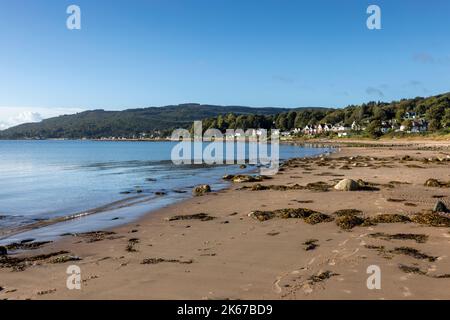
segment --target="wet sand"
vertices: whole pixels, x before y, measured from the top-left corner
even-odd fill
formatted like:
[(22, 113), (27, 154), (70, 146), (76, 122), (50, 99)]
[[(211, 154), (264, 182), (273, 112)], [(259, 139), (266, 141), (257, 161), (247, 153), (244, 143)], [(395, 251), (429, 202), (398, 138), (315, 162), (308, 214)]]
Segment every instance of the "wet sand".
[[(193, 198), (152, 213), (135, 223), (116, 228), (105, 233), (66, 236), (61, 240), (8, 256), (0, 259), (0, 298), (15, 299), (334, 299), (450, 299), (450, 226), (440, 227), (417, 223), (416, 214), (432, 209), (438, 198), (450, 207), (450, 188), (446, 186), (434, 187), (423, 185), (430, 177), (445, 182), (450, 181), (450, 143), (440, 141), (439, 145), (418, 143), (379, 147), (344, 147), (329, 157), (292, 161), (271, 179), (260, 182), (259, 191), (250, 188), (258, 183), (234, 183), (228, 189)], [(365, 223), (348, 230), (339, 227), (335, 221), (341, 221), (336, 210), (355, 209), (362, 211), (358, 215)], [(305, 208), (325, 214), (317, 219), (284, 218), (272, 210)], [(371, 191), (337, 191), (331, 187), (344, 178), (364, 180)], [(66, 267), (74, 264), (81, 268), (81, 290), (69, 290), (66, 286)], [(367, 285), (367, 268), (372, 265), (380, 266), (381, 274), (381, 289), (368, 290)], [(267, 221), (260, 221), (249, 215), (254, 210), (276, 215)], [(407, 222), (380, 223), (379, 214), (388, 214), (387, 222), (396, 214)], [(199, 214), (190, 219), (169, 220), (173, 216)]]

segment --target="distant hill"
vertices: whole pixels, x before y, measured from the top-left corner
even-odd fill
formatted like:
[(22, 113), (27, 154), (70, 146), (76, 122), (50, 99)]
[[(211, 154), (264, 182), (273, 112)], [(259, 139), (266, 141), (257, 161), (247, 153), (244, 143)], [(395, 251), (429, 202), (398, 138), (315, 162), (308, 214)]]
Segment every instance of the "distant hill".
[(94, 138), (118, 136), (123, 137), (131, 137), (142, 133), (166, 135), (175, 128), (189, 128), (194, 120), (200, 120), (230, 113), (241, 115), (251, 114), (264, 115), (273, 115), (290, 110), (286, 108), (258, 108), (239, 106), (226, 106), (191, 104), (172, 105), (161, 107), (154, 107), (135, 109), (129, 109), (122, 111), (113, 111), (97, 110), (87, 111), (71, 115), (64, 115), (44, 120), (40, 122), (23, 124), (0, 131), (0, 139), (14, 139), (35, 138), (39, 139), (58, 138)]

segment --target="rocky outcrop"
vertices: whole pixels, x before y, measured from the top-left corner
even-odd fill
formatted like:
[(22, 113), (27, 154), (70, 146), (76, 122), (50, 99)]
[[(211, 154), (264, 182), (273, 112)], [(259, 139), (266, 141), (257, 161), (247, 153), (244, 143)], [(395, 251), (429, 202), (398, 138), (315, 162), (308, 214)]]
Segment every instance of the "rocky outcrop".
[(438, 200), (435, 205), (433, 209), (433, 212), (439, 212), (448, 213), (449, 211), (449, 209), (447, 207), (442, 201)]
[(356, 191), (361, 190), (360, 184), (356, 181), (351, 179), (343, 179), (334, 186), (335, 191), (336, 190), (343, 191)]
[(204, 185), (199, 185), (194, 188), (192, 192), (194, 196), (201, 196), (207, 193), (211, 192), (211, 187), (207, 184), (202, 184)]
[(430, 178), (424, 184), (424, 186), (429, 187), (434, 187), (449, 188), (450, 186), (450, 182), (443, 182), (436, 179)]

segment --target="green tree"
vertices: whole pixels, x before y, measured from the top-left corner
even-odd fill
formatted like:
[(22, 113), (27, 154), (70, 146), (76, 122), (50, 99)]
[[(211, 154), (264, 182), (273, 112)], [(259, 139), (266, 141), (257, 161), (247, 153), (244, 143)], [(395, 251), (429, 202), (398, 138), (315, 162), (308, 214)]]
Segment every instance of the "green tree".
[(445, 112), (441, 121), (441, 123), (442, 127), (447, 128), (449, 128), (450, 126), (450, 108), (447, 108), (445, 111)]
[(366, 129), (367, 133), (372, 137), (379, 137), (382, 135), (381, 128), (381, 121), (379, 120), (374, 120), (370, 122)]

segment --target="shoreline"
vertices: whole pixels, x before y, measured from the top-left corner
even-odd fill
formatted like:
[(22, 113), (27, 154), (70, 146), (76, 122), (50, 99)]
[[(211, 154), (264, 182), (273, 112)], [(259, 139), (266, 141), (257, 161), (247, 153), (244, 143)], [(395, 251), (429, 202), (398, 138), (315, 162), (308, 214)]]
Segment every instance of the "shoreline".
[[(131, 209), (134, 204), (133, 200), (149, 201), (149, 198), (156, 199), (160, 197), (153, 194), (137, 194), (126, 198), (118, 199), (112, 202), (99, 205), (99, 206), (75, 212), (69, 213), (63, 216), (42, 220), (29, 224), (23, 225), (7, 230), (0, 229), (3, 233), (0, 232), (0, 245), (8, 245), (12, 243), (20, 241), (20, 239), (14, 239), (8, 240), (8, 238), (25, 233), (36, 231), (50, 226), (85, 218), (100, 213), (106, 213), (115, 207), (122, 208), (127, 207)], [(189, 198), (178, 199), (174, 198), (169, 204), (158, 205), (154, 208), (136, 215), (134, 220), (125, 222), (104, 228), (94, 228), (95, 231), (104, 231), (113, 230), (122, 226), (132, 224), (159, 210), (191, 199), (193, 197), (191, 194)], [(235, 174), (258, 174), (258, 168), (253, 164), (246, 163), (247, 169), (244, 170), (236, 168)], [(215, 190), (217, 192), (231, 187), (231, 183), (222, 179), (221, 175), (214, 178), (215, 180), (213, 184), (220, 185), (227, 185)], [(31, 236), (24, 236), (24, 239), (34, 238), (34, 241), (56, 241), (60, 240), (61, 236), (55, 235), (42, 238)], [(285, 142), (280, 143), (285, 144), (292, 145), (296, 147), (303, 147), (297, 143)], [(320, 156), (318, 155), (304, 156), (308, 158)], [(89, 231), (81, 230), (73, 233), (81, 233)], [(323, 153), (334, 152), (333, 149)], [(226, 163), (219, 166), (229, 166)], [(184, 191), (190, 194), (192, 190)], [(160, 140), (156, 142), (167, 142)], [(238, 166), (239, 163), (231, 165)], [(283, 161), (290, 160), (285, 158)], [(104, 140), (97, 140), (100, 142)], [(334, 147), (329, 146), (330, 149)], [(60, 139), (54, 139), (59, 141)], [(148, 142), (153, 142), (149, 140)], [(133, 202), (128, 204), (128, 202)]]
[[(36, 261), (20, 272), (13, 272), (8, 268), (0, 268), (2, 290), (0, 297), (16, 299), (28, 298), (39, 299), (117, 299), (218, 299), (411, 299), (450, 298), (447, 290), (450, 279), (432, 277), (450, 274), (450, 262), (446, 253), (450, 247), (448, 228), (440, 228), (407, 223), (393, 223), (342, 230), (333, 222), (310, 224), (298, 219), (282, 219), (276, 218), (261, 222), (247, 215), (254, 210), (269, 210), (304, 207), (337, 218), (333, 211), (354, 208), (363, 211), (364, 217), (372, 217), (382, 213), (394, 213), (412, 217), (418, 212), (431, 208), (439, 195), (447, 204), (450, 199), (450, 188), (423, 188), (424, 178), (450, 179), (448, 171), (449, 162), (423, 164), (421, 158), (441, 156), (442, 150), (448, 150), (448, 143), (444, 149), (424, 150), (410, 147), (396, 148), (344, 147), (328, 156), (289, 162), (273, 179), (261, 182), (262, 186), (293, 186), (297, 183), (304, 185), (322, 181), (328, 185), (333, 181), (348, 177), (376, 183), (379, 191), (338, 192), (332, 189), (322, 190), (289, 189), (253, 191), (242, 187), (252, 187), (255, 183), (234, 183), (225, 189), (202, 196), (190, 198), (144, 215), (136, 221), (95, 234), (65, 237), (55, 242), (27, 252), (25, 257), (64, 250), (69, 252), (64, 262)], [(365, 268), (369, 262), (380, 266), (383, 271), (383, 291), (369, 290), (365, 287), (367, 275)], [(68, 290), (65, 286), (65, 268), (71, 264), (81, 265), (83, 284), (82, 290)], [(399, 234), (424, 234), (428, 240), (420, 244), (410, 240), (387, 240), (367, 236), (376, 233), (388, 235)], [(403, 245), (438, 258), (429, 262), (398, 253), (395, 248)], [(399, 264), (411, 267), (416, 265), (417, 273), (399, 270)], [(203, 218), (169, 219), (178, 216), (197, 215), (206, 214)], [(303, 244), (309, 240), (318, 240), (311, 243), (318, 247), (306, 251)], [(395, 180), (401, 183), (390, 187), (388, 182)], [(357, 165), (348, 165), (350, 169), (340, 169), (348, 162)], [(70, 261), (69, 257), (82, 259)]]

